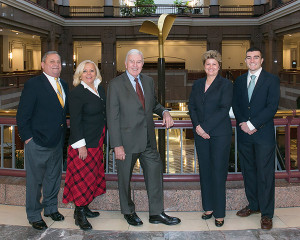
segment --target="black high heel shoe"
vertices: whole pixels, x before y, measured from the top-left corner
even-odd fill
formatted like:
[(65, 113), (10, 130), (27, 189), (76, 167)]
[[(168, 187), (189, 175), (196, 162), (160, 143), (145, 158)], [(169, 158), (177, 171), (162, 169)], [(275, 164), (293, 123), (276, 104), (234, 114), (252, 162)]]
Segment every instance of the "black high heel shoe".
[(213, 214), (213, 212), (209, 214), (206, 214), (205, 211), (202, 215), (202, 219), (205, 220), (207, 220), (211, 218)]
[(215, 219), (215, 226), (218, 227), (222, 227), (224, 224), (224, 218), (223, 220), (219, 220)]

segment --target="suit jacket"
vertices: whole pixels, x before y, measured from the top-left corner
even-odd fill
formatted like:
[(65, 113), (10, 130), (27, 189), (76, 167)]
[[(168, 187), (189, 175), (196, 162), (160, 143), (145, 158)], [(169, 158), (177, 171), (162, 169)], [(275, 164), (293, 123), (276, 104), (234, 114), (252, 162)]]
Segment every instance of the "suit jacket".
[(106, 124), (106, 111), (105, 92), (103, 88), (99, 84), (98, 90), (100, 98), (94, 94), (86, 88), (81, 84), (80, 84), (70, 92), (69, 100), (70, 116), (70, 136), (69, 141), (70, 145), (82, 139), (85, 139), (87, 148), (94, 148), (98, 147), (99, 142), (103, 129)]
[(144, 92), (145, 104), (145, 110), (144, 110), (135, 90), (134, 89), (125, 71), (125, 73), (113, 79), (109, 84), (107, 96), (107, 114), (110, 143), (112, 148), (120, 146), (124, 147), (126, 153), (136, 153), (143, 152), (146, 148), (147, 144), (147, 140), (149, 140), (152, 148), (156, 149), (155, 129), (153, 118), (153, 112), (162, 117), (162, 114), (165, 109), (162, 105), (158, 103), (155, 97), (155, 91), (153, 79), (143, 74), (140, 74), (140, 78)]
[(60, 80), (62, 86), (66, 95), (66, 98), (64, 108), (62, 108), (55, 91), (46, 76), (43, 74), (28, 80), (24, 85), (19, 104), (16, 118), (20, 137), (24, 141), (32, 137), (35, 143), (44, 147), (55, 147), (60, 141), (66, 129), (66, 116), (68, 109), (68, 102), (67, 98), (68, 94), (68, 88), (67, 83), (62, 80)]
[(237, 128), (238, 140), (244, 142), (248, 141), (253, 142), (266, 143), (271, 144), (275, 142), (275, 134), (273, 118), (277, 111), (280, 97), (280, 83), (279, 78), (263, 70), (262, 70), (256, 83), (250, 102), (248, 101), (247, 80), (248, 73), (246, 73), (236, 79), (234, 84), (233, 105), (233, 110), (237, 121), (237, 125), (242, 122), (246, 122), (249, 120), (258, 131), (252, 135), (245, 134), (238, 126)]
[(229, 113), (232, 101), (232, 95), (233, 87), (231, 81), (222, 77), (219, 74), (205, 93), (205, 87), (206, 77), (198, 80), (194, 83), (190, 97), (188, 106), (190, 115), (194, 128), (200, 124), (204, 131), (211, 136), (219, 136), (223, 135), (232, 134), (232, 128)]

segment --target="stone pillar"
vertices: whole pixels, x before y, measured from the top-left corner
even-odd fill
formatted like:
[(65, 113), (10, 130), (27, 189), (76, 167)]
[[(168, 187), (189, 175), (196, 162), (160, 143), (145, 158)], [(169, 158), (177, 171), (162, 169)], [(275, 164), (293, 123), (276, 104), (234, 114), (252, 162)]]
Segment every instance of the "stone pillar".
[(101, 69), (100, 69), (103, 81), (102, 80), (103, 87), (107, 88), (108, 82), (116, 76), (116, 39), (115, 28), (107, 27), (106, 27), (102, 33), (101, 37), (102, 47)]
[(264, 5), (261, 4), (261, 0), (254, 0), (253, 11), (253, 15), (255, 16), (259, 16), (263, 14), (264, 12)]
[(48, 38), (46, 37), (40, 37), (41, 43), (41, 56), (42, 58), (44, 54), (48, 51), (49, 51), (48, 46)]
[(49, 51), (53, 51), (57, 50), (56, 41), (56, 32), (54, 26), (52, 26), (51, 30), (48, 35), (48, 47)]
[(104, 3), (104, 17), (113, 17), (114, 15), (114, 13), (113, 0), (105, 0)]
[(261, 33), (260, 27), (254, 27), (251, 37), (251, 39), (250, 46), (252, 47), (256, 47), (260, 48), (264, 53), (263, 49), (264, 47), (263, 40), (263, 35)]
[(273, 49), (274, 55), (274, 61), (276, 61), (277, 62), (273, 62), (273, 71), (272, 71), (275, 75), (279, 75), (279, 71), (280, 73), (283, 69), (283, 36), (276, 36), (274, 40), (275, 40), (275, 45)]
[(208, 36), (207, 37), (207, 50), (216, 50), (222, 54), (222, 27), (211, 27), (207, 32)]
[(70, 15), (70, 5), (69, 0), (62, 0), (62, 4), (63, 6), (62, 10), (61, 15), (65, 17), (69, 17)]
[(210, 17), (218, 17), (219, 15), (219, 0), (210, 0), (210, 4), (209, 13)]
[(3, 35), (0, 35), (0, 54), (1, 52), (0, 57), (0, 74), (3, 73), (3, 56), (4, 52), (3, 49), (4, 51), (3, 46)]
[(60, 37), (58, 43), (58, 53), (59, 53), (61, 57), (62, 67), (61, 78), (68, 83), (70, 89), (72, 88), (73, 78), (73, 72), (74, 74), (73, 67), (73, 41), (71, 32), (67, 29), (63, 29), (62, 35)]

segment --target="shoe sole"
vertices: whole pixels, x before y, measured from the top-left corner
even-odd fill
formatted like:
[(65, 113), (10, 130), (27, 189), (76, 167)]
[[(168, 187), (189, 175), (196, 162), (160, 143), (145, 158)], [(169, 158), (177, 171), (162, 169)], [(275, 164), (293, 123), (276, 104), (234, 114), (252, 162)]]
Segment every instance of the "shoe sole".
[(150, 220), (149, 219), (149, 223), (155, 224), (159, 224), (172, 225), (176, 225), (180, 223), (181, 222), (171, 223), (165, 223), (160, 221)]
[(257, 212), (252, 212), (251, 214), (242, 216), (237, 214), (236, 215), (240, 217), (248, 217), (254, 214), (258, 214), (262, 212), (259, 211)]
[(77, 227), (78, 225), (80, 229), (84, 231), (88, 231), (94, 229), (92, 227), (90, 228), (86, 228), (88, 229), (81, 228), (81, 227), (77, 221), (75, 219), (75, 224)]

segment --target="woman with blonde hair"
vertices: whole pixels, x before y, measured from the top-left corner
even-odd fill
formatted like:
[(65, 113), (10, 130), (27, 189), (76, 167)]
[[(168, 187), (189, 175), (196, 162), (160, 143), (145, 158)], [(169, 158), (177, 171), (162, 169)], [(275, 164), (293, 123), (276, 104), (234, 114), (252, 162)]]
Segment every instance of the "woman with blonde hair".
[(94, 61), (86, 60), (79, 64), (75, 72), (73, 84), (76, 87), (69, 93), (70, 125), (70, 133), (66, 174), (65, 185), (63, 196), (63, 203), (74, 202), (75, 206), (74, 216), (75, 222), (82, 230), (91, 230), (92, 226), (87, 219), (99, 216), (99, 212), (92, 212), (88, 207), (94, 198), (106, 192), (106, 186), (103, 159), (103, 143), (105, 138), (106, 126), (106, 106), (104, 89), (100, 86), (101, 80), (100, 72)]
[(202, 202), (204, 212), (202, 216), (203, 220), (210, 219), (213, 215), (215, 218), (215, 226), (220, 227), (224, 224), (226, 197), (226, 181), (228, 170), (229, 159), (232, 131), (231, 121), (229, 115), (229, 110), (231, 106), (233, 87), (231, 81), (220, 76), (219, 72), (221, 64), (221, 54), (214, 50), (209, 50), (203, 56), (203, 61), (204, 69), (206, 73), (206, 77), (196, 81), (193, 86), (189, 101), (189, 111), (192, 122), (199, 166)]

